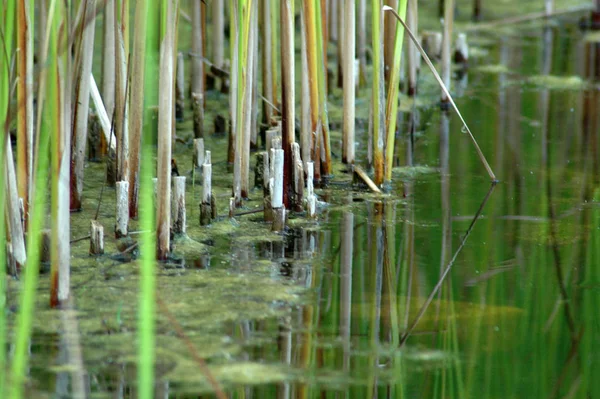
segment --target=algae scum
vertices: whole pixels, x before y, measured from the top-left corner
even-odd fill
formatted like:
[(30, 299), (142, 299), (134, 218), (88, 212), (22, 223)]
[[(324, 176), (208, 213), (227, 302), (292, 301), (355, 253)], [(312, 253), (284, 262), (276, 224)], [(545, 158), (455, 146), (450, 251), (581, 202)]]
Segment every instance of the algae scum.
[[(272, 234), (259, 213), (226, 218), (231, 179), (226, 162), (226, 136), (209, 136), (205, 147), (213, 152), (215, 189), (220, 218), (209, 227), (198, 227), (201, 180), (187, 184), (188, 237), (175, 239), (175, 252), (183, 261), (159, 265), (156, 297), (169, 311), (157, 307), (156, 397), (196, 397), (213, 392), (195, 356), (206, 359), (211, 372), (232, 397), (278, 398), (293, 397), (428, 397), (487, 398), (510, 397), (600, 397), (600, 389), (591, 372), (600, 362), (600, 204), (598, 152), (600, 101), (597, 63), (584, 63), (592, 49), (598, 58), (598, 42), (580, 32), (575, 15), (547, 24), (535, 23), (501, 32), (483, 31), (473, 35), (477, 50), (466, 75), (456, 76), (457, 103), (501, 182), (492, 190), (456, 115), (442, 115), (435, 104), (440, 93), (425, 69), (421, 70), (419, 98), (409, 107), (403, 104), (400, 115), (399, 158), (395, 164), (394, 185), (388, 195), (374, 195), (356, 188), (338, 165), (331, 183), (316, 190), (321, 200), (317, 222), (294, 214), (284, 235)], [(106, 234), (106, 256), (89, 258), (87, 240), (73, 244), (72, 279), (74, 310), (48, 310), (49, 275), (41, 275), (31, 352), (27, 397), (68, 397), (75, 375), (82, 372), (92, 397), (136, 397), (136, 328), (139, 278), (137, 261), (118, 254), (116, 239)], [(72, 214), (72, 240), (87, 235), (90, 215), (97, 205), (105, 165), (88, 164), (82, 213)], [(114, 223), (114, 191), (107, 187), (99, 217), (108, 234)], [(210, 133), (213, 110), (226, 110), (227, 96), (209, 92), (205, 130)], [(189, 146), (178, 142), (173, 152), (181, 173), (188, 176), (191, 154)], [(13, 324), (20, 281), (9, 282), (9, 322)], [(338, 127), (341, 115), (338, 89), (332, 88), (331, 122)], [(192, 137), (189, 107), (176, 132), (184, 141)], [(262, 206), (262, 189), (256, 189), (244, 206), (252, 211)], [(366, 118), (368, 100), (358, 97), (358, 118)], [(367, 143), (366, 124), (358, 124), (357, 142)], [(430, 295), (449, 264), (449, 274), (434, 295)], [(334, 154), (341, 136), (335, 128), (331, 135)], [(366, 144), (357, 148), (357, 160), (366, 159)], [(72, 361), (81, 349), (83, 365)]]

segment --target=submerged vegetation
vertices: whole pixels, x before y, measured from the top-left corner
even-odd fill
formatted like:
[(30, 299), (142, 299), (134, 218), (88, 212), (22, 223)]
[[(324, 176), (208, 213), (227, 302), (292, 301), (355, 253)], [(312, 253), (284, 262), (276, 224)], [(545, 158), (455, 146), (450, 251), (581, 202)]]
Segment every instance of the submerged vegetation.
[[(599, 44), (593, 32), (579, 38), (582, 68), (557, 71), (563, 45), (556, 45), (557, 15), (579, 15), (582, 29), (600, 30), (600, 2), (539, 1), (523, 7), (523, 16), (481, 0), (421, 2), (408, 0), (169, 0), (0, 0), (0, 208), (0, 265), (7, 265), (0, 284), (0, 397), (87, 397), (127, 391), (139, 398), (210, 392), (218, 397), (314, 397), (343, 392), (346, 397), (411, 397), (415, 390), (423, 397), (497, 397), (501, 383), (489, 371), (500, 365), (538, 383), (534, 397), (595, 397), (599, 392), (589, 369), (599, 354), (595, 310), (598, 304), (597, 167)], [(542, 31), (534, 45), (541, 47), (537, 70), (519, 60), (526, 56), (516, 24), (532, 22), (528, 31)], [(528, 142), (522, 150), (520, 129), (541, 129), (542, 149)], [(556, 114), (567, 131), (577, 118), (579, 131), (553, 138)], [(476, 227), (491, 247), (467, 245)], [(518, 351), (538, 345), (527, 368)], [(476, 57), (469, 58), (468, 38), (478, 33)], [(567, 209), (563, 202), (575, 192), (581, 209)], [(510, 376), (510, 386), (519, 395), (521, 377)], [(493, 29), (504, 25), (513, 34), (505, 37)], [(564, 222), (574, 212), (580, 213), (578, 223)], [(567, 147), (567, 152), (552, 146), (554, 139)], [(494, 195), (499, 190), (506, 194), (506, 204)], [(571, 183), (556, 187), (557, 176)]]

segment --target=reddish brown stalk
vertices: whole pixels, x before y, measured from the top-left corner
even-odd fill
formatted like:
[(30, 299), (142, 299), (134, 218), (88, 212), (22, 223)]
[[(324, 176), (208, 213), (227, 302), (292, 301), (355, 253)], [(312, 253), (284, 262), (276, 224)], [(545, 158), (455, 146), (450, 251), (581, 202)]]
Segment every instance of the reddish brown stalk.
[(18, 136), (17, 145), (17, 175), (18, 195), (23, 201), (23, 216), (26, 222), (28, 216), (30, 183), (32, 163), (33, 129), (33, 55), (32, 33), (30, 27), (30, 13), (28, 0), (17, 0), (17, 24), (18, 28), (17, 43), (18, 48), (17, 55), (17, 65), (18, 83), (17, 87), (18, 109), (17, 132)]

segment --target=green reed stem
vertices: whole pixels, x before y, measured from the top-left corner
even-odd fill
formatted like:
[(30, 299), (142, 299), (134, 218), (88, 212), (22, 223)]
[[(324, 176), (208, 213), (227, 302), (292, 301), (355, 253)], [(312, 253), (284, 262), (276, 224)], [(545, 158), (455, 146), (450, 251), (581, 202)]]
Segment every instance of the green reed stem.
[(154, 365), (155, 355), (154, 351), (155, 343), (155, 273), (156, 240), (153, 233), (154, 225), (154, 216), (152, 170), (153, 164), (152, 160), (153, 148), (149, 143), (145, 143), (146, 150), (142, 152), (140, 178), (140, 227), (143, 232), (141, 239), (140, 285), (138, 319), (138, 377), (139, 399), (149, 399), (153, 397), (154, 381)]
[(373, 161), (374, 173), (374, 183), (379, 186), (383, 183), (384, 171), (383, 149), (384, 145), (383, 105), (385, 96), (384, 89), (384, 85), (382, 47), (382, 31), (381, 27), (382, 15), (382, 7), (381, 0), (372, 0), (371, 4), (372, 24), (373, 79), (372, 84), (372, 99), (371, 103), (372, 109), (372, 119), (371, 123), (372, 129)]
[[(404, 28), (399, 22), (396, 26), (394, 44), (394, 52), (393, 65), (389, 77), (389, 83), (385, 119), (385, 126), (387, 133), (385, 155), (385, 174), (384, 178), (387, 183), (391, 182), (395, 142), (395, 135), (397, 124), (400, 72), (400, 68), (402, 53), (402, 45), (404, 38)], [(398, 4), (398, 13), (402, 19), (406, 19), (407, 4), (409, 0), (400, 0)]]
[(43, 98), (38, 98), (38, 106), (41, 117), (38, 123), (39, 128), (38, 151), (40, 155), (37, 161), (36, 182), (33, 192), (33, 207), (30, 214), (29, 231), (27, 238), (28, 255), (23, 278), (23, 287), (20, 297), (19, 312), (16, 319), (14, 351), (10, 376), (11, 386), (10, 399), (19, 399), (23, 397), (23, 386), (28, 360), (28, 347), (32, 331), (32, 326), (39, 272), (40, 246), (40, 234), (44, 224), (46, 211), (47, 181), (48, 175), (50, 138), (59, 121), (58, 102), (53, 100), (58, 96), (58, 67), (57, 46), (59, 17), (54, 15), (57, 0), (52, 0), (49, 7), (47, 29), (45, 35), (45, 46), (50, 45), (50, 54), (45, 63), (46, 69), (41, 72), (48, 75), (48, 79), (40, 78), (40, 93), (44, 93), (47, 86), (47, 94), (51, 100), (44, 104)]

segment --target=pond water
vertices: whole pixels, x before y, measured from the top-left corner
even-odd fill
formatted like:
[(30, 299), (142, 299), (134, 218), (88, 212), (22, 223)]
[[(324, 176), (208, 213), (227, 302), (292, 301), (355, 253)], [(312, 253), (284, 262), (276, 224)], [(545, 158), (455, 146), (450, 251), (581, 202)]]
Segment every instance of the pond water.
[[(435, 104), (438, 92), (426, 69), (421, 69), (419, 107), (404, 99), (394, 186), (387, 196), (349, 189), (351, 177), (338, 170), (330, 185), (316, 190), (323, 202), (316, 223), (295, 215), (285, 236), (271, 234), (260, 213), (220, 220), (208, 228), (197, 227), (200, 184), (188, 191), (189, 239), (176, 243), (186, 263), (161, 265), (158, 275), (156, 398), (213, 397), (197, 357), (205, 358), (214, 377), (232, 398), (491, 398), (514, 397), (547, 398), (600, 398), (600, 384), (593, 378), (600, 366), (600, 197), (599, 185), (600, 43), (579, 30), (576, 15), (555, 21), (470, 33), (471, 57), (467, 74), (457, 72), (453, 83), (458, 105), (500, 181), (493, 187), (455, 113), (443, 114)], [(73, 244), (73, 310), (48, 310), (48, 275), (41, 276), (28, 382), (28, 397), (66, 398), (79, 388), (98, 398), (136, 398), (136, 323), (138, 264), (114, 257), (116, 241), (107, 235), (107, 255), (95, 260), (87, 255), (87, 241)], [(211, 138), (221, 216), (225, 213), (231, 178), (224, 163), (226, 138)], [(95, 209), (99, 185), (89, 181), (84, 208)], [(104, 202), (100, 212), (104, 226), (113, 226), (114, 203)], [(76, 214), (72, 222), (84, 236), (91, 216)], [(9, 284), (9, 300), (14, 309), (19, 282)], [(250, 210), (262, 206), (258, 189), (246, 206)], [(366, 118), (367, 98), (358, 98), (359, 117)], [(87, 175), (102, 175), (103, 165), (90, 164)], [(339, 122), (340, 111), (332, 106), (332, 122)], [(216, 104), (226, 99), (216, 96), (208, 101)], [(189, 120), (178, 127), (189, 132)], [(361, 145), (357, 158), (367, 157)], [(366, 132), (358, 139), (366, 144)]]

